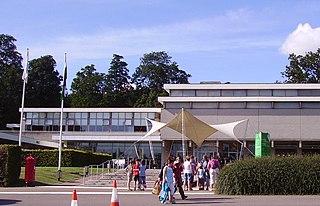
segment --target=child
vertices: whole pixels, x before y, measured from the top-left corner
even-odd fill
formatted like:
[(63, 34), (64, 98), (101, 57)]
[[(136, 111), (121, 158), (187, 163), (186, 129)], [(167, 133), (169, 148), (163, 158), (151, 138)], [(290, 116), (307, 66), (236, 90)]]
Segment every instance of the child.
[(204, 190), (205, 175), (205, 171), (203, 167), (202, 163), (200, 163), (198, 164), (197, 175), (197, 182), (199, 190)]

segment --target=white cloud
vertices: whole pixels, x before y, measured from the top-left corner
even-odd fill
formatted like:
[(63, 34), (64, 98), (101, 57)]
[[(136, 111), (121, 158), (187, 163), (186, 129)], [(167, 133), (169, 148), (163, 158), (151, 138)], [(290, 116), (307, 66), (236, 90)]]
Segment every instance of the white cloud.
[[(114, 53), (119, 53), (125, 56), (141, 56), (145, 53), (153, 51), (184, 52), (203, 51), (207, 52), (249, 47), (265, 47), (279, 45), (273, 40), (266, 41), (262, 34), (265, 28), (261, 21), (255, 20), (254, 15), (250, 10), (242, 9), (229, 11), (219, 16), (212, 16), (200, 19), (189, 19), (183, 22), (176, 22), (167, 24), (143, 27), (137, 27), (115, 28), (105, 27), (97, 33), (77, 35), (61, 36), (58, 38), (53, 38), (50, 42), (46, 42), (46, 46), (42, 43), (33, 47), (34, 52), (38, 51), (39, 54), (48, 53), (55, 55), (66, 53), (70, 54), (70, 59), (100, 59), (109, 57)], [(256, 36), (249, 36), (254, 29)], [(43, 52), (48, 49), (51, 52)]]
[(313, 28), (307, 23), (303, 24), (299, 24), (295, 31), (294, 31), (290, 34), (282, 45), (280, 49), (281, 52), (285, 54), (289, 54), (293, 53), (301, 55), (303, 55), (307, 52), (311, 51), (314, 52), (319, 48), (320, 48), (320, 28)]

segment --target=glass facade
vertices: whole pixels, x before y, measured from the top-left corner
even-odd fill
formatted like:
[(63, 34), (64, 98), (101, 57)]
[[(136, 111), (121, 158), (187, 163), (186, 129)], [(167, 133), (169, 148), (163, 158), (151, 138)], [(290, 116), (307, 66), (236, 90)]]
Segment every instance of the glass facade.
[[(76, 131), (85, 132), (143, 132), (147, 131), (146, 118), (153, 120), (160, 119), (159, 114), (152, 112), (64, 112), (63, 115), (63, 124), (67, 127), (63, 126), (63, 130), (72, 132)], [(26, 112), (25, 117), (26, 131), (59, 131), (60, 127), (60, 112)]]
[(112, 155), (112, 158), (116, 159), (121, 158), (135, 158), (138, 156), (142, 159), (147, 159), (151, 160), (152, 156), (151, 151), (153, 152), (156, 162), (160, 166), (162, 144), (159, 142), (152, 142), (151, 144), (146, 142), (140, 142), (136, 143), (128, 142), (82, 142), (78, 141), (76, 142), (72, 142), (68, 143), (68, 147), (72, 147), (78, 149), (82, 149), (89, 150), (95, 152), (108, 153)]
[(200, 90), (192, 89), (181, 90), (173, 89), (175, 90), (170, 90), (170, 96), (173, 97), (185, 96), (192, 97), (196, 96), (199, 97), (235, 97), (258, 96), (262, 96), (266, 97), (269, 96), (269, 97), (273, 96), (277, 97), (282, 96), (289, 96), (287, 97), (296, 96), (320, 96), (320, 90), (315, 90), (311, 89), (307, 90), (299, 89), (207, 89), (209, 90), (203, 89), (198, 89)]

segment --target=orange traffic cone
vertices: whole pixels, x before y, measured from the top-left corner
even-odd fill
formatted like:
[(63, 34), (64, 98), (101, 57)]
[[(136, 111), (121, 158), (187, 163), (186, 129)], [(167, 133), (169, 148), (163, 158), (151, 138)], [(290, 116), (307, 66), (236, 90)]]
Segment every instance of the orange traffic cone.
[(75, 188), (73, 191), (72, 197), (71, 206), (78, 206), (77, 200), (77, 196)]
[(113, 188), (112, 193), (110, 206), (119, 206), (119, 202), (118, 198), (117, 187), (116, 180), (114, 180), (113, 184)]

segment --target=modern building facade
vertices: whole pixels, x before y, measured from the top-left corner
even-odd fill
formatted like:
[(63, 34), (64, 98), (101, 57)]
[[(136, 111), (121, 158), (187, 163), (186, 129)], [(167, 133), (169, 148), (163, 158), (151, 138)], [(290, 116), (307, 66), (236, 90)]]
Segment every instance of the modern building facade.
[[(246, 156), (254, 154), (254, 140), (256, 132), (262, 131), (269, 133), (271, 141), (271, 152), (275, 155), (287, 155), (311, 153), (320, 153), (320, 84), (241, 84), (201, 83), (199, 84), (169, 84), (164, 86), (169, 94), (169, 97), (159, 97), (159, 102), (163, 104), (163, 109), (161, 115), (161, 120), (165, 122), (172, 118), (183, 108), (187, 110), (201, 120), (209, 124), (219, 124), (228, 123), (241, 120), (248, 120), (235, 127), (235, 133), (240, 142), (237, 141), (219, 132), (209, 137), (207, 141), (199, 148), (194, 147), (191, 141), (188, 144), (188, 152), (200, 158), (203, 153), (211, 154), (218, 153), (224, 158), (237, 159), (243, 155)], [(181, 153), (181, 135), (169, 129), (163, 129), (161, 132), (161, 138), (167, 147), (166, 150), (175, 153)]]
[[(133, 158), (154, 159), (158, 166), (169, 155), (182, 155), (183, 144), (187, 155), (194, 155), (198, 160), (203, 154), (212, 155), (218, 154), (225, 159), (236, 159), (254, 155), (254, 142), (255, 134), (260, 131), (269, 133), (271, 142), (271, 151), (273, 155), (288, 155), (312, 153), (320, 153), (320, 84), (233, 84), (213, 83), (207, 83), (192, 84), (167, 84), (163, 86), (170, 95), (165, 97), (159, 97), (158, 100), (164, 108), (64, 108), (63, 117), (63, 133), (62, 137), (65, 147), (84, 149), (99, 152), (111, 153), (114, 158)], [(229, 123), (242, 120), (246, 120), (238, 125), (234, 131), (236, 139), (219, 132), (212, 135), (199, 147), (181, 134), (169, 128), (163, 128), (156, 134), (141, 140), (151, 126), (146, 123), (146, 118), (162, 122), (167, 122), (174, 118), (183, 108), (205, 123), (212, 125)], [(59, 141), (60, 108), (24, 108), (25, 115), (23, 132), (23, 136), (39, 140)]]

